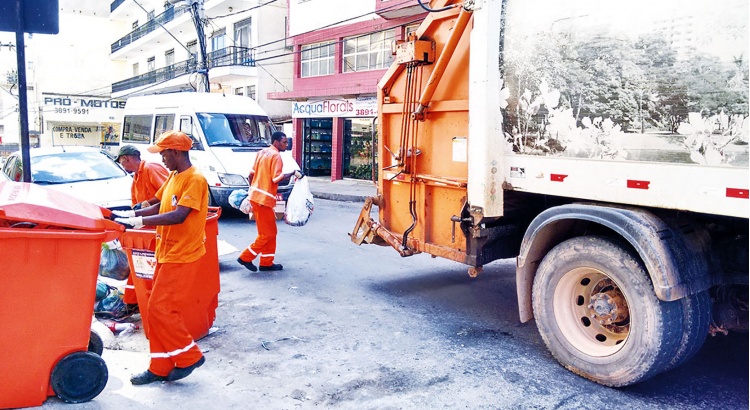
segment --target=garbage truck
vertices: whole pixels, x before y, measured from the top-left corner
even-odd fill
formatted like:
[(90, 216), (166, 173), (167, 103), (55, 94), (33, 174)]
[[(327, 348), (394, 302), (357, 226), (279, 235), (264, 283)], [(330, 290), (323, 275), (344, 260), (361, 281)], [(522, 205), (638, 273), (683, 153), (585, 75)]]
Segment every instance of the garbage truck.
[(684, 363), (698, 352), (709, 335), (748, 331), (748, 129), (748, 3), (740, 1), (629, 0), (463, 0), (419, 1), (429, 12), (414, 34), (395, 43), (393, 62), (378, 84), (378, 165), (377, 194), (367, 199), (351, 233), (353, 243), (390, 246), (404, 257), (423, 253), (468, 265), (468, 276), (475, 277), (492, 261), (514, 257), (520, 322), (534, 321), (549, 351), (567, 370), (604, 385), (618, 387), (641, 382)]

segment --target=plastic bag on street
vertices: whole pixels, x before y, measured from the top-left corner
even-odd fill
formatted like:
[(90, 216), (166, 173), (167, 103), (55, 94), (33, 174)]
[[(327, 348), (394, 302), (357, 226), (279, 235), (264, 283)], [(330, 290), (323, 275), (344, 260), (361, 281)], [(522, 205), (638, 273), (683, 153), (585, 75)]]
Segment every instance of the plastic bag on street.
[(239, 210), (247, 215), (251, 211), (251, 207), (247, 190), (240, 189), (232, 191), (228, 199), (229, 204), (234, 208)]
[(306, 224), (314, 210), (313, 197), (309, 187), (308, 178), (301, 178), (296, 181), (287, 201), (284, 217), (285, 223), (294, 226), (302, 226)]
[[(113, 286), (104, 284), (106, 287), (106, 295), (101, 299), (95, 302), (94, 307), (94, 315), (98, 318), (119, 319), (130, 315), (127, 305), (123, 302), (123, 293), (117, 288)], [(97, 285), (99, 292), (99, 281)], [(97, 295), (98, 300), (99, 295)]]
[(99, 270), (99, 275), (116, 280), (123, 280), (127, 278), (130, 272), (130, 268), (126, 252), (122, 248), (118, 240), (114, 240), (112, 241), (103, 243), (100, 257)]

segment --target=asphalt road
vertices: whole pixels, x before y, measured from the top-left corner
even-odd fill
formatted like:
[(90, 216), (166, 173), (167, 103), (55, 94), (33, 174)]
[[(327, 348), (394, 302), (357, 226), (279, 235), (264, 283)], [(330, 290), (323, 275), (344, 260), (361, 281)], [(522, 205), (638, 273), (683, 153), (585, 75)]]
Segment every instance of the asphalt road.
[[(490, 263), (476, 280), (469, 278), (464, 265), (423, 255), (402, 258), (392, 249), (370, 245), (358, 247), (347, 238), (360, 209), (360, 204), (317, 200), (312, 218), (305, 227), (292, 227), (279, 222), (280, 238), (275, 260), (285, 266), (283, 272), (251, 273), (235, 263), (237, 252), (220, 258), (222, 290), (215, 324), (219, 330), (198, 342), (206, 352), (207, 363), (183, 381), (135, 387), (128, 382), (129, 375), (143, 370), (148, 362), (145, 344), (131, 343), (129, 349), (104, 351), (111, 377), (105, 390), (91, 402), (72, 405), (50, 397), (42, 408), (78, 409), (209, 408), (287, 409), (306, 408), (363, 409), (595, 409), (610, 408), (647, 409), (748, 409), (748, 337), (744, 334), (710, 338), (698, 356), (685, 365), (641, 384), (619, 389), (604, 387), (579, 377), (562, 368), (546, 350), (533, 321), (522, 325), (518, 320), (514, 279), (514, 259)], [(237, 215), (224, 215), (220, 221), (219, 238), (241, 249), (255, 237), (255, 224)]]

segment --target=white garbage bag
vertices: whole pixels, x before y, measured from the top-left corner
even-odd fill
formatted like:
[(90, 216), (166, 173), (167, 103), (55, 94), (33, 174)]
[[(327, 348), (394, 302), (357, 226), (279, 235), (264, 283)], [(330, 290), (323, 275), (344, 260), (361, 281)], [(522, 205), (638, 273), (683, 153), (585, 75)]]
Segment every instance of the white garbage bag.
[(313, 200), (313, 196), (309, 187), (308, 178), (304, 177), (297, 180), (290, 194), (286, 204), (286, 208), (284, 218), (285, 223), (294, 226), (302, 226), (306, 224), (310, 217), (314, 209)]
[(228, 199), (229, 204), (234, 208), (237, 209), (246, 214), (252, 213), (252, 208), (249, 199), (248, 191), (243, 189), (232, 191)]

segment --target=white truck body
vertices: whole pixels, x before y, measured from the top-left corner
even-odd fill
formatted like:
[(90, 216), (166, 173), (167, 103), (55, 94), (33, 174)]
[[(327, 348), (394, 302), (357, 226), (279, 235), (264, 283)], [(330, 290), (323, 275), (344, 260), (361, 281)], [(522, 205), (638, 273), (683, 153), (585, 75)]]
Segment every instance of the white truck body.
[[(719, 159), (714, 164), (651, 162), (642, 162), (621, 157), (613, 160), (587, 160), (581, 157), (513, 154), (502, 139), (484, 138), (485, 135), (502, 135), (502, 118), (496, 108), (501, 106), (501, 91), (504, 86), (498, 63), (500, 57), (501, 9), (502, 1), (477, 1), (471, 34), (469, 101), (470, 116), (467, 160), (469, 168), (468, 186), (469, 202), (484, 209), (486, 216), (502, 216), (502, 196), (489, 197), (493, 188), (500, 192), (503, 183), (511, 185), (514, 190), (616, 203), (675, 209), (746, 218), (750, 215), (748, 199), (748, 135), (750, 128), (747, 117), (738, 120), (736, 141), (742, 145), (726, 145)], [(637, 12), (646, 17), (644, 10), (654, 10), (653, 1), (603, 2), (583, 0), (552, 5), (545, 1), (536, 0), (519, 5), (515, 0), (508, 3), (509, 14), (517, 7), (523, 21), (534, 19), (534, 27), (546, 25), (539, 16), (546, 17), (547, 24), (584, 17), (599, 20), (602, 25), (616, 24), (625, 15), (632, 19)], [(616, 142), (624, 153), (646, 150), (667, 150), (684, 153), (687, 159), (691, 153), (691, 148), (659, 139), (657, 134), (622, 133)], [(691, 1), (662, 1), (662, 6), (683, 9), (680, 15), (698, 19), (698, 10), (711, 9), (738, 14), (734, 21), (747, 17), (747, 6), (733, 11)], [(734, 56), (747, 55), (747, 24), (744, 30), (737, 26), (740, 41), (735, 44), (713, 44), (713, 50), (726, 58), (727, 52)], [(493, 167), (503, 170), (502, 178), (488, 171)], [(729, 154), (738, 158), (732, 165), (728, 163)], [(641, 23), (632, 20), (630, 30)], [(727, 6), (743, 2), (723, 2)], [(684, 20), (684, 24), (691, 24), (692, 20)]]

